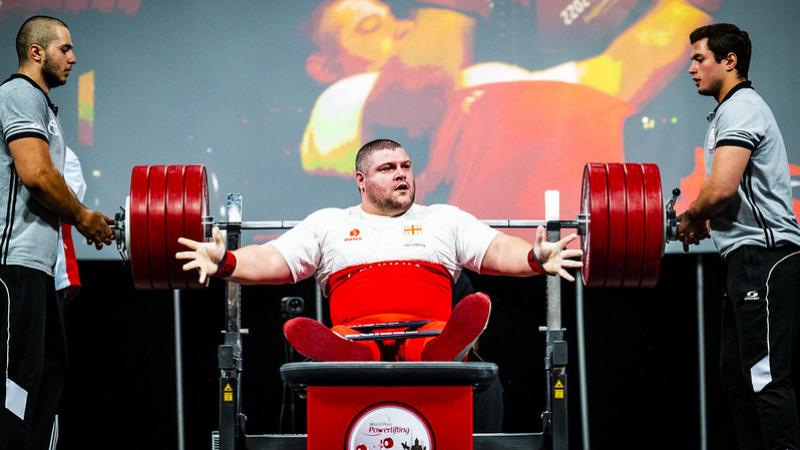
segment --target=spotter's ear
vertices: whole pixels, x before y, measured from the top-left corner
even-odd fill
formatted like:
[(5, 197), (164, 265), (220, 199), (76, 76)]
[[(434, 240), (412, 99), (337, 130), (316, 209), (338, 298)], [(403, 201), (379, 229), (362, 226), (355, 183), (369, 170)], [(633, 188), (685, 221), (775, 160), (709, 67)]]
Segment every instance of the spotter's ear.
[(734, 71), (738, 63), (738, 57), (735, 53), (731, 52), (729, 52), (723, 60), (723, 62), (727, 71)]

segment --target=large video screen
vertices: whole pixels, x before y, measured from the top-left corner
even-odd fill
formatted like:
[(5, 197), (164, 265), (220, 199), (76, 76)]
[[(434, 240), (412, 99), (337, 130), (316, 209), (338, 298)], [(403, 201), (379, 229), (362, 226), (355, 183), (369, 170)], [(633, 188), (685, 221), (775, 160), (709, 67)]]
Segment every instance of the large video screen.
[[(228, 192), (242, 192), (244, 220), (297, 220), (322, 207), (346, 207), (360, 202), (353, 178), (355, 153), (362, 143), (379, 136), (398, 140), (414, 159), (418, 203), (453, 203), (483, 219), (543, 219), (545, 189), (561, 191), (561, 218), (574, 218), (579, 209), (582, 168), (587, 161), (656, 162), (660, 167), (666, 196), (674, 186), (683, 189), (679, 211), (696, 195), (704, 177), (702, 146), (709, 112), (717, 105), (713, 98), (699, 96), (688, 74), (690, 30), (711, 22), (734, 22), (750, 32), (754, 47), (750, 78), (776, 114), (789, 150), (792, 173), (800, 179), (800, 128), (794, 106), (800, 35), (800, 5), (790, 1), (678, 0), (457, 0), (406, 1), (356, 0), (319, 1), (103, 0), (1, 0), (0, 5), (0, 71), (10, 74), (18, 67), (13, 40), (22, 21), (31, 14), (55, 15), (69, 24), (79, 61), (66, 85), (51, 91), (69, 144), (81, 160), (88, 188), (84, 203), (111, 216), (124, 204), (133, 165), (198, 163), (207, 165), (212, 213), (216, 221), (226, 221), (224, 203)], [(115, 251), (80, 247), (81, 258), (117, 258)], [(247, 242), (265, 242), (274, 232), (248, 233)]]

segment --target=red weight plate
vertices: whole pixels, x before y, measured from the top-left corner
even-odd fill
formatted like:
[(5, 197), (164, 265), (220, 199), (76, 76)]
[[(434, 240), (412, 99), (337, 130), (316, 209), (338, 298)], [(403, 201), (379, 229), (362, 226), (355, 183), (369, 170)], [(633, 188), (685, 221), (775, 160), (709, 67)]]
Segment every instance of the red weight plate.
[(641, 281), (643, 254), (644, 249), (645, 231), (644, 192), (642, 166), (638, 163), (625, 163), (624, 167), (627, 198), (627, 222), (625, 268), (622, 287), (638, 287)]
[(130, 197), (129, 206), (127, 212), (129, 228), (128, 232), (130, 236), (128, 252), (134, 287), (138, 289), (151, 289), (149, 260), (147, 243), (148, 239), (147, 204), (148, 182), (149, 166), (137, 166), (132, 169), (130, 188)]
[(624, 276), (627, 234), (627, 198), (625, 184), (625, 175), (622, 163), (606, 163), (609, 220), (608, 225), (609, 231), (606, 278), (604, 286), (609, 287), (621, 287)]
[[(207, 179), (205, 167), (201, 165), (190, 165), (185, 167), (184, 182), (184, 237), (201, 242), (206, 241), (205, 228), (203, 224), (203, 220), (209, 213)], [(196, 273), (187, 274), (187, 283), (190, 288), (199, 288), (204, 287), (200, 284)]]
[(170, 286), (174, 289), (184, 289), (188, 287), (185, 274), (182, 268), (182, 261), (175, 258), (175, 254), (183, 248), (178, 242), (178, 238), (184, 236), (184, 165), (171, 165), (167, 167), (166, 180), (166, 252)]
[(581, 238), (581, 246), (584, 254), (582, 271), (584, 285), (591, 287), (602, 287), (605, 282), (605, 276), (607, 264), (608, 242), (608, 206), (606, 169), (604, 164), (598, 163), (587, 163), (584, 169), (581, 198), (581, 212), (588, 220), (585, 230)]
[(167, 167), (162, 165), (151, 166), (148, 187), (148, 247), (150, 266), (151, 282), (153, 289), (170, 289), (168, 262), (166, 250), (166, 195)]
[(640, 287), (653, 287), (657, 284), (660, 274), (661, 260), (664, 251), (665, 237), (664, 207), (662, 193), (662, 186), (659, 168), (656, 164), (646, 163), (642, 165), (643, 171), (643, 180), (645, 203), (645, 243), (644, 247), (642, 280)]

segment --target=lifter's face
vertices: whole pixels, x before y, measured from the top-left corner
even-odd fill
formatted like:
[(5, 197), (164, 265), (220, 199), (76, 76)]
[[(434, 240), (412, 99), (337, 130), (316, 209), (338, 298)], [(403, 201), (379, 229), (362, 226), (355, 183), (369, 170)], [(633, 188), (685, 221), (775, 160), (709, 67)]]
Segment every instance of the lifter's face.
[(415, 185), (411, 161), (403, 148), (398, 148), (391, 150), (379, 150), (373, 153), (369, 159), (369, 167), (366, 173), (358, 171), (355, 176), (362, 198), (362, 207), (366, 212), (379, 215), (394, 216), (402, 214), (410, 208), (415, 198)]
[(78, 61), (73, 50), (73, 46), (70, 33), (67, 28), (60, 26), (55, 26), (56, 39), (53, 40), (44, 51), (42, 62), (42, 76), (48, 88), (56, 87), (65, 84), (73, 65)]

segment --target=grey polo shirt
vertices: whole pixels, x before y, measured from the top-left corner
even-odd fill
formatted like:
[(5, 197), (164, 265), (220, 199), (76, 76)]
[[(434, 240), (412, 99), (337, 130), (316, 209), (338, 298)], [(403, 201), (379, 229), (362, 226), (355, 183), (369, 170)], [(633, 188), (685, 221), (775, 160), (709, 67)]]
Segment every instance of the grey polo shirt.
[(8, 146), (10, 142), (23, 137), (38, 137), (48, 142), (51, 159), (59, 171), (63, 171), (65, 148), (61, 126), (56, 116), (57, 110), (48, 97), (32, 80), (23, 75), (15, 74), (0, 86), (0, 234), (0, 264), (26, 266), (52, 275), (57, 253), (59, 218), (33, 199), (27, 189), (19, 180)]
[(787, 154), (779, 127), (768, 105), (753, 88), (750, 81), (745, 81), (734, 87), (709, 116), (710, 124), (706, 135), (705, 154), (706, 175), (710, 175), (713, 155), (718, 147), (730, 145), (747, 148), (751, 151), (750, 159), (735, 196), (723, 211), (711, 220), (712, 237), (723, 258), (739, 247), (749, 245), (772, 248), (789, 243), (800, 245), (800, 230), (792, 208), (792, 195)]

